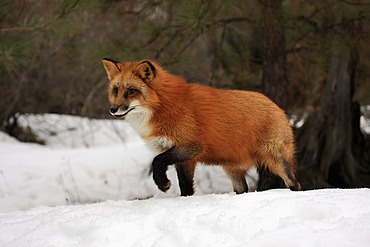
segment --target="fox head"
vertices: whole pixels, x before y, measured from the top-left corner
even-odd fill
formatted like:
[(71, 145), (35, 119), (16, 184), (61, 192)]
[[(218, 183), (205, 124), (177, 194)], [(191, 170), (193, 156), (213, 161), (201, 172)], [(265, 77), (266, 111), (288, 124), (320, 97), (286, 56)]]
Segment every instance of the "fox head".
[(120, 62), (110, 59), (105, 58), (102, 61), (110, 82), (108, 88), (108, 96), (110, 104), (110, 112), (114, 117), (125, 119), (138, 133), (144, 137), (150, 133), (153, 124), (157, 124), (163, 120), (165, 114), (173, 123), (173, 119), (189, 111), (187, 104), (188, 83), (183, 78), (169, 73), (156, 63), (149, 60), (143, 60), (131, 62)]
[(116, 117), (124, 119), (131, 123), (133, 126), (138, 128), (139, 132), (142, 132), (143, 125), (150, 119), (154, 110), (153, 108), (157, 105), (159, 101), (157, 93), (153, 88), (153, 84), (157, 76), (157, 69), (160, 69), (158, 65), (148, 60), (145, 60), (133, 62), (119, 62), (105, 57), (102, 61), (104, 67), (106, 71), (110, 82), (108, 88), (108, 95), (110, 106), (109, 113)]
[(156, 69), (154, 63), (148, 60), (133, 62), (120, 62), (105, 58), (102, 61), (110, 82), (108, 89), (108, 96), (110, 103), (110, 113), (116, 117), (123, 118), (136, 113), (147, 112), (152, 105), (156, 98), (155, 92), (151, 89), (150, 85), (156, 76)]

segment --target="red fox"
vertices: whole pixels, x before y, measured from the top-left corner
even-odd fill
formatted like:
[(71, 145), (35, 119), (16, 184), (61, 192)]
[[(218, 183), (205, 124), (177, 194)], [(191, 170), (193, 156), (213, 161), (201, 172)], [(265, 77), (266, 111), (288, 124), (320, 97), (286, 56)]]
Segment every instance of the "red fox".
[(194, 173), (197, 162), (211, 165), (220, 165), (232, 182), (233, 190), (237, 193), (243, 193), (248, 191), (248, 186), (245, 179), (246, 172), (252, 167), (257, 167), (281, 178), (285, 185), (292, 190), (302, 190), (295, 174), (295, 147), (292, 129), (283, 110), (261, 93), (248, 91), (218, 89), (198, 84), (188, 83), (180, 77), (169, 73), (155, 62), (148, 60), (129, 62), (120, 62), (106, 58), (102, 61), (110, 81), (108, 89), (108, 95), (110, 103), (110, 113), (116, 117), (126, 120), (141, 136), (152, 150), (157, 154), (152, 163), (153, 178), (159, 189), (165, 192), (170, 188), (171, 184), (166, 174), (169, 165), (175, 165), (178, 177), (181, 195), (186, 196), (194, 194), (193, 181)]

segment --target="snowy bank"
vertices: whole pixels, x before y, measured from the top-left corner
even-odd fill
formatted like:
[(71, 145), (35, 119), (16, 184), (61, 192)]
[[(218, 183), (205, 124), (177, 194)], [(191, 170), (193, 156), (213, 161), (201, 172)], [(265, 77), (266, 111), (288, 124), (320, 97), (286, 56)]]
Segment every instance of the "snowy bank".
[[(195, 175), (196, 196), (180, 198), (176, 174), (173, 168), (167, 171), (173, 185), (167, 194), (159, 191), (149, 173), (149, 168), (154, 155), (123, 121), (99, 120), (50, 114), (20, 116), (20, 124), (30, 129), (45, 141), (46, 145), (22, 143), (0, 131), (0, 246), (187, 246), (368, 246), (370, 242), (370, 189), (339, 190), (334, 189), (294, 192), (285, 189), (234, 195), (230, 182), (220, 167), (198, 166)], [(247, 177), (251, 190), (255, 185), (255, 175), (252, 170)]]
[(162, 247), (171, 246), (315, 246), (370, 246), (370, 189), (344, 190), (329, 189), (315, 191), (293, 192), (286, 190), (275, 190), (264, 192), (255, 192), (239, 195), (231, 194), (168, 198), (153, 198), (145, 200), (127, 201), (109, 201), (95, 204), (75, 206), (41, 207), (24, 212), (20, 211), (0, 215), (0, 246), (158, 246)]

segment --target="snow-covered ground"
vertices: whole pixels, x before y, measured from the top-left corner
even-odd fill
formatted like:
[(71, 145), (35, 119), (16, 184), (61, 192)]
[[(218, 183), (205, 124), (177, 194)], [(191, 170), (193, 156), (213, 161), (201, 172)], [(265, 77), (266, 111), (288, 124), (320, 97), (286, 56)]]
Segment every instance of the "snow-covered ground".
[(321, 246), (370, 246), (370, 189), (346, 190), (337, 189), (300, 192), (291, 192), (287, 190), (276, 190), (259, 193), (255, 192), (241, 195), (228, 194), (218, 195), (206, 195), (181, 198), (153, 198), (145, 200), (128, 201), (123, 200), (76, 206), (40, 207), (24, 212), (16, 212), (0, 215), (0, 246), (156, 246), (160, 247), (187, 246), (191, 247), (202, 246)]
[[(124, 122), (111, 120), (93, 120), (85, 118), (47, 114), (21, 116), (19, 122), (25, 127), (31, 128), (47, 145), (22, 143), (0, 132), (0, 246), (248, 246), (370, 246), (370, 189), (341, 190), (337, 189), (294, 192), (287, 190), (276, 190), (235, 195), (232, 191), (231, 183), (219, 167), (199, 166), (196, 171), (196, 195), (188, 198), (180, 197), (174, 168), (168, 172), (173, 185), (167, 195), (157, 189), (149, 173), (150, 164), (154, 156)], [(252, 170), (247, 180), (252, 190), (255, 184), (255, 174)]]

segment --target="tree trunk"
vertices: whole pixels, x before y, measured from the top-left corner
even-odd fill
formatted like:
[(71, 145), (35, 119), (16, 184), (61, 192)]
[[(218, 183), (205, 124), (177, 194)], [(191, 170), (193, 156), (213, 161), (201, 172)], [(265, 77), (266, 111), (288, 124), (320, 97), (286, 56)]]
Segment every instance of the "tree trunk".
[(285, 38), (284, 29), (282, 23), (283, 16), (282, 5), (282, 0), (260, 0), (259, 3), (262, 16), (263, 40), (263, 64), (262, 85), (264, 94), (265, 94), (283, 109), (286, 109), (287, 103), (286, 69), (285, 67), (286, 63)]
[(354, 88), (355, 88), (354, 78), (356, 67), (358, 63), (358, 56), (356, 48), (337, 44), (333, 46), (328, 74), (325, 87), (321, 99), (320, 108), (317, 112), (313, 112), (307, 119), (305, 123), (297, 132), (298, 147), (299, 151), (298, 156), (300, 165), (299, 174), (301, 184), (305, 188), (340, 187), (340, 188), (356, 186), (355, 178), (358, 165), (358, 159), (354, 156), (355, 151), (360, 149), (364, 139), (360, 129), (359, 122), (360, 114), (358, 104), (353, 101)]
[[(261, 26), (263, 30), (263, 46), (262, 85), (263, 93), (276, 103), (280, 107), (285, 110), (287, 105), (287, 92), (285, 66), (286, 64), (285, 38), (284, 29), (282, 23), (282, 0), (259, 0), (259, 6), (261, 14)], [(283, 180), (279, 177), (272, 173), (268, 169), (258, 168), (259, 178), (257, 186), (257, 190), (259, 191), (277, 188), (285, 188)]]

